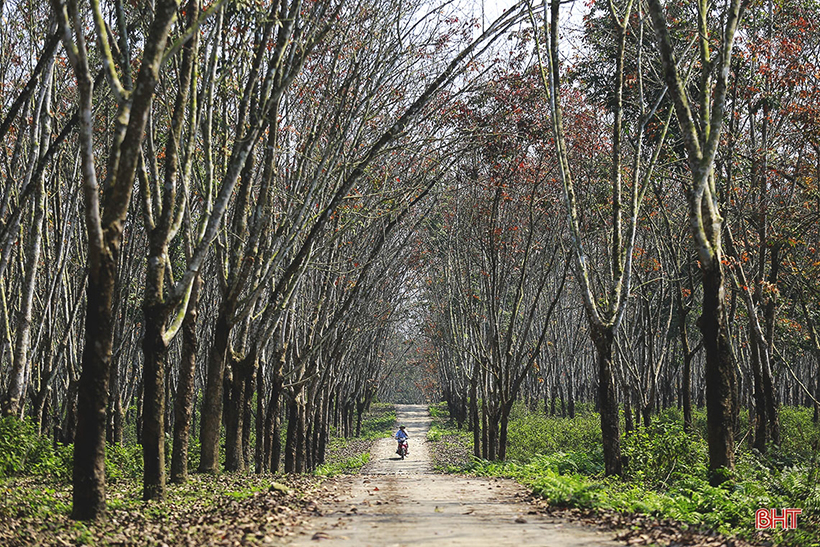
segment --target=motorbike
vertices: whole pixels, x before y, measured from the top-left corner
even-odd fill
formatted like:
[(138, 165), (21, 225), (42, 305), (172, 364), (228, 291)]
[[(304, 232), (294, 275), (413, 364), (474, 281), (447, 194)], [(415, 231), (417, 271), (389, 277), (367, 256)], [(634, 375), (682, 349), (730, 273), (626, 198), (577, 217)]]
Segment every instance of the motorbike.
[(403, 439), (405, 440), (398, 441), (398, 447), (396, 453), (400, 456), (403, 461), (408, 453), (408, 444), (407, 439)]

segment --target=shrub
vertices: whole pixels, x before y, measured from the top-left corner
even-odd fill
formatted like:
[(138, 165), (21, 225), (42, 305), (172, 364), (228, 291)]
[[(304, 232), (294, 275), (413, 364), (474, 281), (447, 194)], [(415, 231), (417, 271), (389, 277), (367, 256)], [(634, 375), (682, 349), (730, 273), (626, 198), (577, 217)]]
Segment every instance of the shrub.
[(577, 414), (574, 418), (550, 418), (540, 412), (529, 412), (523, 404), (517, 404), (512, 411), (508, 429), (508, 459), (525, 462), (538, 455), (572, 451), (597, 453), (601, 451), (600, 419), (596, 414), (586, 413)]
[(66, 468), (70, 476), (70, 467), (64, 467), (65, 448), (59, 447), (55, 450), (49, 438), (38, 436), (35, 423), (27, 419), (22, 421), (14, 417), (5, 417), (0, 420), (0, 477), (4, 478), (19, 475), (37, 474), (42, 475), (53, 475), (63, 479), (66, 475)]
[(627, 460), (626, 472), (629, 477), (637, 481), (653, 487), (668, 485), (669, 481), (683, 475), (695, 474), (699, 476), (705, 476), (707, 463), (707, 450), (706, 443), (696, 435), (684, 433), (681, 421), (664, 420), (660, 417), (649, 429), (642, 428), (629, 435), (623, 442), (623, 454)]
[(429, 406), (429, 410), (430, 414), (433, 419), (442, 418), (449, 419), (449, 413), (448, 406), (446, 402), (441, 402)]
[(143, 472), (143, 462), (142, 447), (139, 445), (125, 445), (109, 444), (106, 448), (106, 459), (105, 463), (106, 481), (115, 482), (128, 479), (136, 479), (141, 477)]
[[(781, 414), (783, 441), (780, 447), (771, 446), (765, 456), (749, 450), (746, 444), (739, 444), (736, 453), (736, 467), (729, 480), (717, 487), (709, 485), (707, 448), (705, 440), (705, 410), (699, 409), (694, 412), (695, 432), (683, 433), (681, 412), (676, 409), (668, 409), (656, 416), (652, 427), (639, 429), (624, 438), (622, 446), (627, 462), (623, 479), (604, 477), (599, 423), (597, 414), (585, 414), (572, 418), (549, 418), (539, 412), (528, 412), (522, 405), (516, 407), (510, 421), (508, 455), (517, 461), (499, 462), (474, 461), (467, 471), (478, 475), (510, 477), (520, 482), (553, 504), (647, 514), (713, 529), (721, 533), (759, 539), (760, 532), (754, 529), (754, 513), (759, 508), (801, 507), (803, 511), (798, 530), (769, 532), (766, 537), (778, 545), (820, 545), (820, 457), (818, 450), (820, 434), (807, 409), (784, 407)], [(748, 424), (748, 413), (741, 416), (741, 423)]]
[(812, 460), (816, 465), (820, 463), (820, 424), (812, 422), (813, 410), (806, 407), (791, 407), (783, 406), (780, 410), (781, 435), (782, 439), (781, 446), (774, 452), (788, 465), (793, 465), (799, 461)]

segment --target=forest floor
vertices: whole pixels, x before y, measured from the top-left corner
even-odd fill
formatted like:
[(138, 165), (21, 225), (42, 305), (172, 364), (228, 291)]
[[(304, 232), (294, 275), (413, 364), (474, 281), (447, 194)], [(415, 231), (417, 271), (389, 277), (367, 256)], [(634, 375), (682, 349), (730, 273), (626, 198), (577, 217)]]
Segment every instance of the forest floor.
[(613, 541), (615, 533), (576, 523), (568, 518), (548, 515), (529, 502), (528, 492), (513, 480), (434, 474), (426, 440), (430, 422), (427, 407), (419, 405), (397, 405), (398, 420), (406, 425), (410, 438), (410, 456), (403, 461), (395, 454), (396, 442), (388, 437), (374, 444), (370, 461), (360, 474), (335, 478), (323, 484), (323, 490), (332, 494), (318, 502), (318, 511), (304, 522), (287, 541), (295, 547), (320, 544), (331, 546), (389, 546), (393, 545), (492, 546), (520, 545), (559, 546), (614, 546), (624, 544)]

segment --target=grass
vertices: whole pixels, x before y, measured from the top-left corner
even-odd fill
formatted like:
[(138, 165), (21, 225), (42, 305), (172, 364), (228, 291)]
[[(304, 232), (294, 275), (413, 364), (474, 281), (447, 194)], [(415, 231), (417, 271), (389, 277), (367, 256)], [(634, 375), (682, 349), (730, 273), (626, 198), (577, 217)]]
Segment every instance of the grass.
[(386, 403), (373, 403), (368, 413), (363, 417), (361, 438), (367, 440), (377, 440), (386, 436), (391, 436), (396, 423), (397, 417), (395, 408), (392, 404)]

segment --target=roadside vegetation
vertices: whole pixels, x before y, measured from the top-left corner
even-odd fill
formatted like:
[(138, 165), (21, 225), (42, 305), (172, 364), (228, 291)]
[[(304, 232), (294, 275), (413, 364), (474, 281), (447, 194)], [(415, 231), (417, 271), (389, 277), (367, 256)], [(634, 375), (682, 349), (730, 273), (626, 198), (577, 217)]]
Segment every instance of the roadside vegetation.
[[(770, 447), (765, 456), (749, 448), (747, 443), (739, 443), (736, 469), (730, 479), (717, 487), (709, 485), (707, 446), (705, 440), (706, 413), (700, 409), (694, 413), (695, 432), (688, 434), (683, 431), (681, 413), (676, 409), (667, 409), (657, 416), (649, 428), (641, 428), (624, 436), (624, 478), (605, 477), (599, 418), (590, 407), (581, 404), (575, 417), (549, 417), (541, 411), (528, 411), (524, 405), (514, 407), (509, 426), (509, 461), (491, 462), (472, 457), (472, 435), (451, 423), (445, 404), (433, 409), (434, 423), (429, 439), (437, 470), (512, 478), (520, 482), (554, 508), (572, 508), (601, 513), (638, 514), (653, 517), (653, 525), (666, 518), (681, 523), (680, 530), (711, 531), (757, 543), (808, 547), (820, 544), (820, 429), (812, 422), (810, 409), (783, 407), (781, 414), (783, 441), (779, 447)], [(755, 529), (754, 512), (760, 508), (802, 508), (797, 530), (760, 531)], [(740, 421), (740, 431), (748, 431), (748, 417), (744, 412)]]
[(356, 474), (369, 462), (371, 454), (371, 448), (377, 440), (391, 435), (396, 422), (396, 413), (395, 408), (392, 404), (382, 403), (374, 403), (369, 412), (363, 417), (361, 436), (348, 438), (338, 435), (333, 436), (329, 441), (325, 463), (318, 466), (315, 471), (316, 476), (330, 477), (343, 474)]
[(428, 446), (434, 469), (439, 472), (460, 472), (467, 468), (472, 462), (472, 434), (465, 429), (457, 428), (455, 422), (451, 420), (446, 403), (440, 403), (429, 407), (430, 413), (432, 419), (430, 428), (427, 435)]
[[(191, 474), (185, 484), (169, 484), (166, 501), (140, 502), (143, 471), (142, 448), (134, 442), (125, 445), (109, 444), (106, 451), (106, 477), (108, 500), (106, 518), (89, 525), (70, 520), (72, 452), (70, 445), (52, 444), (49, 439), (38, 435), (34, 424), (9, 417), (0, 419), (0, 545), (11, 547), (38, 545), (199, 545), (215, 543), (229, 545), (262, 544), (290, 534), (292, 529), (316, 508), (315, 501), (324, 492), (323, 477), (358, 472), (368, 460), (370, 447), (378, 439), (390, 434), (396, 418), (394, 406), (375, 402), (363, 417), (361, 436), (347, 438), (333, 431), (326, 453), (326, 462), (318, 466), (313, 475), (225, 473), (221, 474)], [(199, 462), (189, 462), (191, 472)]]

